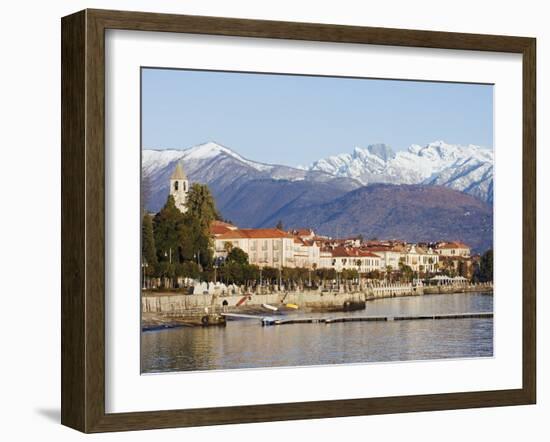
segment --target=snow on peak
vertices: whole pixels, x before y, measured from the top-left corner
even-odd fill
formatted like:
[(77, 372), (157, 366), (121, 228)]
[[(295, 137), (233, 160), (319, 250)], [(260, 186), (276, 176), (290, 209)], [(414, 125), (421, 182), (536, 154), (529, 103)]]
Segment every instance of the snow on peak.
[(187, 159), (205, 159), (214, 157), (218, 155), (223, 152), (227, 154), (228, 149), (214, 142), (206, 142), (189, 148), (184, 151), (185, 157)]
[(364, 185), (372, 183), (415, 184), (421, 183), (441, 185), (466, 192), (491, 202), (493, 184), (493, 151), (476, 145), (457, 145), (438, 140), (424, 145), (412, 144), (407, 150), (395, 152), (386, 144), (372, 144), (365, 147), (355, 147), (351, 153), (344, 153), (320, 159), (308, 167), (288, 168), (255, 162), (247, 159), (228, 147), (211, 141), (185, 149), (147, 150), (142, 151), (142, 166), (145, 174), (153, 174), (166, 168), (172, 168), (175, 161), (182, 161), (189, 172), (206, 168), (214, 159), (228, 157), (259, 172), (266, 173), (274, 179), (303, 179), (306, 171), (319, 171), (335, 177), (353, 178)]
[[(389, 145), (381, 144), (372, 144), (365, 148), (355, 147), (351, 155), (346, 153), (331, 156), (317, 161), (310, 166), (308, 170), (318, 170), (338, 176), (354, 178), (365, 184), (380, 182), (400, 184), (416, 184), (430, 181), (439, 183), (443, 180), (447, 186), (463, 190), (483, 185), (479, 180), (492, 183), (493, 151), (471, 144), (466, 146), (450, 144), (442, 140), (436, 140), (424, 146), (413, 144), (405, 151), (394, 152)], [(437, 178), (443, 172), (447, 180)], [(475, 194), (484, 192), (477, 189), (470, 192)], [(492, 189), (492, 185), (483, 184), (484, 188)], [(489, 200), (491, 195), (485, 195)]]
[(142, 161), (144, 170), (148, 173), (152, 173), (167, 166), (174, 161), (179, 160), (186, 162), (199, 162), (212, 159), (219, 156), (224, 155), (231, 157), (259, 171), (265, 171), (270, 170), (273, 166), (252, 161), (245, 158), (236, 152), (229, 148), (213, 141), (209, 141), (186, 149), (143, 150), (142, 155)]
[(202, 160), (212, 158), (221, 155), (227, 155), (259, 171), (263, 171), (270, 170), (273, 166), (252, 161), (245, 158), (231, 149), (227, 147), (212, 141), (189, 148), (186, 151), (185, 158), (187, 159)]

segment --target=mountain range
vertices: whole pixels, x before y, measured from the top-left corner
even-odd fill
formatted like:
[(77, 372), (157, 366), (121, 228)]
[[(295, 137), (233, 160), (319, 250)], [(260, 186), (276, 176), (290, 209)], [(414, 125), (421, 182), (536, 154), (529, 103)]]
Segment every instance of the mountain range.
[(335, 176), (353, 178), (365, 185), (376, 183), (441, 185), (470, 194), (492, 204), (493, 172), (493, 151), (476, 145), (469, 145), (465, 146), (448, 144), (443, 141), (435, 141), (424, 146), (412, 145), (405, 151), (394, 152), (390, 146), (383, 144), (374, 144), (364, 148), (356, 147), (351, 154), (345, 153), (318, 160), (305, 169), (312, 171), (322, 171)]
[(413, 145), (406, 151), (394, 152), (388, 145), (378, 144), (355, 149), (352, 154), (342, 154), (319, 160), (307, 167), (294, 167), (261, 163), (246, 159), (233, 150), (219, 144), (210, 142), (182, 150), (161, 150), (147, 149), (142, 151), (142, 174), (147, 191), (146, 208), (153, 212), (160, 210), (167, 198), (169, 178), (177, 162), (181, 162), (190, 181), (208, 184), (223, 217), (242, 227), (271, 227), (281, 220), (286, 227), (313, 227), (320, 234), (345, 236), (359, 234), (366, 237), (395, 238), (411, 241), (448, 239), (465, 241), (478, 250), (484, 250), (492, 245), (492, 180), (493, 156), (491, 151), (474, 145), (464, 146), (452, 145), (439, 141), (422, 147)]

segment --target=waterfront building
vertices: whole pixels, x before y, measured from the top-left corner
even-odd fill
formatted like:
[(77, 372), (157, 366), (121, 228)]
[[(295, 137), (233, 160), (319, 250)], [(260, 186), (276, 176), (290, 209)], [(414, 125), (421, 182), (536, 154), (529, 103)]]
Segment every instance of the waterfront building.
[(368, 273), (377, 270), (382, 270), (380, 256), (370, 252), (356, 248), (346, 247), (338, 247), (330, 251), (331, 255), (330, 268), (334, 268), (338, 272), (339, 272), (345, 269), (356, 270), (360, 273)]
[(187, 200), (189, 189), (189, 182), (186, 175), (183, 170), (182, 165), (178, 162), (170, 178), (170, 193), (173, 197), (175, 202), (175, 206), (184, 214), (187, 210)]
[(405, 256), (400, 249), (396, 247), (369, 247), (365, 249), (365, 250), (375, 254), (381, 258), (381, 267), (384, 271), (389, 268), (390, 271), (395, 271), (399, 270), (399, 265), (401, 258)]
[(321, 247), (319, 255), (319, 268), (326, 268), (324, 269), (332, 268), (333, 264), (333, 260), (332, 249), (324, 247)]
[(311, 229), (305, 228), (301, 228), (303, 229), (296, 229), (289, 231), (290, 234), (304, 240), (312, 240), (316, 237), (315, 232)]
[(435, 253), (442, 256), (457, 257), (459, 256), (464, 257), (470, 257), (471, 251), (469, 246), (459, 241), (454, 241), (450, 242), (440, 242), (435, 245)]
[(212, 236), (216, 237), (222, 234), (232, 230), (236, 230), (239, 228), (238, 227), (232, 224), (223, 221), (215, 220), (211, 222), (210, 229)]
[(410, 246), (405, 254), (404, 260), (404, 264), (408, 265), (413, 271), (420, 272), (435, 272), (439, 266), (439, 255), (432, 250), (432, 248), (425, 248), (413, 244)]
[(320, 264), (320, 247), (318, 243), (314, 241), (300, 238), (297, 235), (294, 239), (294, 263), (295, 267), (314, 269), (319, 268)]
[(215, 257), (226, 257), (228, 253), (233, 247), (237, 247), (243, 250), (249, 256), (249, 263), (263, 267), (267, 266), (276, 268), (287, 267), (295, 267), (294, 248), (294, 237), (286, 232), (275, 228), (267, 229), (233, 229), (229, 228), (223, 233), (214, 235), (214, 253)]

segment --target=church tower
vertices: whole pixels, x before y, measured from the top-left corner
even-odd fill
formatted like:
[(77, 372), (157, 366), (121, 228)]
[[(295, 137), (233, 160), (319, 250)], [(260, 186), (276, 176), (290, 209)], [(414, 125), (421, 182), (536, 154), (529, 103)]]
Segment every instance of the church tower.
[(180, 163), (178, 162), (170, 178), (170, 194), (174, 198), (176, 207), (184, 214), (187, 210), (187, 197), (189, 190), (189, 185), (188, 180), (182, 168)]

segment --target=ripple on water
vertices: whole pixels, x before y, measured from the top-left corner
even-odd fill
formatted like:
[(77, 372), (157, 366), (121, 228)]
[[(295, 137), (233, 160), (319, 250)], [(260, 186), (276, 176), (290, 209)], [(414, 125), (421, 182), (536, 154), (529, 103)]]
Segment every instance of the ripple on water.
[[(487, 357), (493, 356), (493, 320), (485, 318), (464, 319), (334, 323), (330, 324), (295, 324), (267, 327), (263, 327), (255, 320), (230, 321), (226, 327), (169, 329), (142, 333), (142, 368), (145, 373), (175, 371), (296, 366), (456, 358)], [(381, 299), (367, 303), (366, 311), (344, 313), (349, 316), (378, 315), (391, 316), (402, 315), (477, 312), (493, 311), (493, 295), (471, 293), (467, 294), (441, 295)], [(308, 317), (339, 316), (343, 313), (307, 313)], [(290, 315), (305, 315), (298, 311)]]

